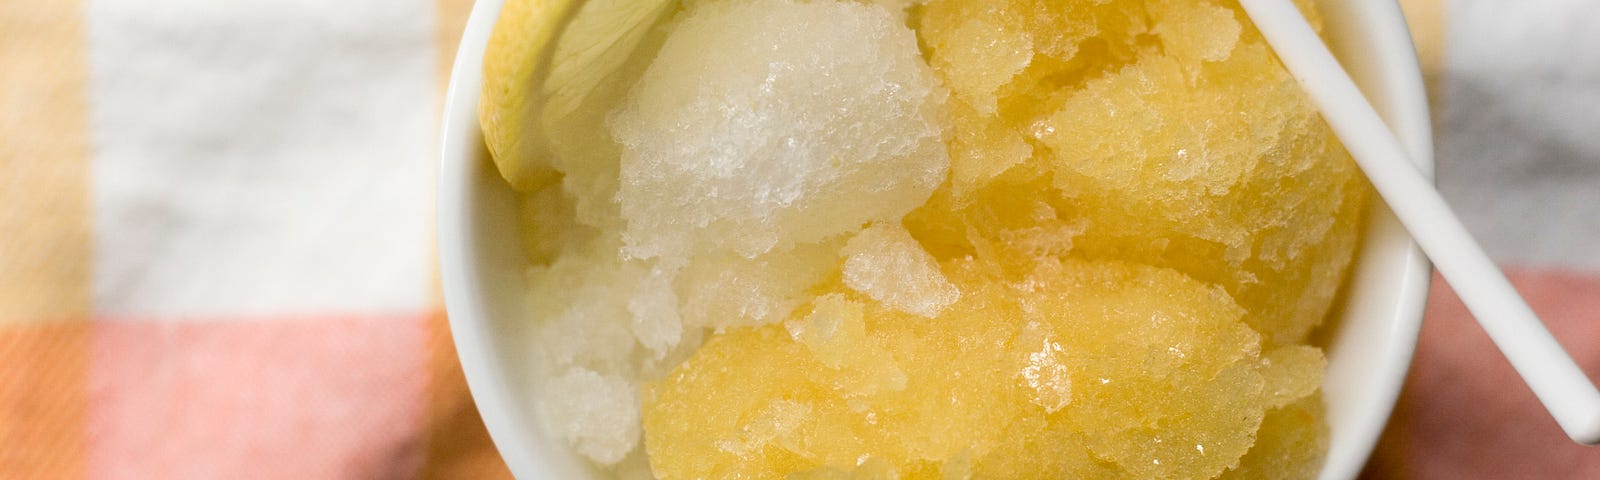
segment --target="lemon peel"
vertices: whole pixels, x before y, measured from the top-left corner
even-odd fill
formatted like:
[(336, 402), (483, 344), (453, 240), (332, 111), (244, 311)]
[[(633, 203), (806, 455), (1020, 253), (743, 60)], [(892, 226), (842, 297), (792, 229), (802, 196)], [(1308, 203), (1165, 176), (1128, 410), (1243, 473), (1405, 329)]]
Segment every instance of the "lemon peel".
[(677, 5), (677, 0), (508, 0), (502, 8), (486, 48), (483, 66), (483, 85), (479, 106), (479, 118), (486, 145), (501, 176), (518, 191), (531, 191), (559, 177), (550, 164), (552, 153), (548, 126), (560, 121), (579, 107), (601, 80), (622, 68), (653, 26)]

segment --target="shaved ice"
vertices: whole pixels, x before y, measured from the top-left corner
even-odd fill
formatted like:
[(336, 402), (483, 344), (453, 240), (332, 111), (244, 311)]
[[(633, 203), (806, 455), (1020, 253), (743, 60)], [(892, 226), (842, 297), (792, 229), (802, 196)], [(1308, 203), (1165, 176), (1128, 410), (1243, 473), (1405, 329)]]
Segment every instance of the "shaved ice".
[(553, 179), (523, 191), (521, 230), (529, 264), (528, 360), (544, 426), (597, 466), (665, 479), (1314, 478), (1327, 446), (1319, 384), (1327, 362), (1311, 335), (1326, 319), (1357, 248), (1369, 187), (1316, 111), (1233, 0), (684, 0), (638, 38), (641, 51), (574, 105), (554, 144)]

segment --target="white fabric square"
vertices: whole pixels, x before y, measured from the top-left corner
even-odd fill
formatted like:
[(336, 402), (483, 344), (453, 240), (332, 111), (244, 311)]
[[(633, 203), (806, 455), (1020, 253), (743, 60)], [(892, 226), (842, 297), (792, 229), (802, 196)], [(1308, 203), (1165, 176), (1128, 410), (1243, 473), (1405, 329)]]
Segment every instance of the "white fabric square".
[(1600, 2), (1589, 0), (1455, 0), (1449, 6), (1445, 75), (1439, 111), (1439, 181), (1441, 189), (1487, 251), (1498, 260), (1526, 265), (1600, 270), (1600, 191), (1600, 89), (1600, 33), (1592, 24), (1600, 15)]
[(98, 312), (115, 317), (236, 317), (287, 313), (415, 311), (428, 305), (431, 201), (437, 100), (433, 7), (430, 0), (164, 0), (91, 0), (86, 11), (90, 45), (94, 201), (96, 238), (95, 302)]

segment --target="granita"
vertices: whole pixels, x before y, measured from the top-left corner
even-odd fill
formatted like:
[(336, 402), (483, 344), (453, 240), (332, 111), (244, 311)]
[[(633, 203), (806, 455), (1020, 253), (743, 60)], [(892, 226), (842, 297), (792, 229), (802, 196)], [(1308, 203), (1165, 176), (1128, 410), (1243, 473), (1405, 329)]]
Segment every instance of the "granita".
[[(543, 424), (583, 457), (624, 477), (688, 479), (1314, 478), (1327, 446), (1319, 386), (1326, 361), (1310, 337), (1329, 312), (1356, 249), (1368, 189), (1353, 162), (1232, 0), (653, 0), (634, 10), (609, 62), (562, 38), (532, 120), (504, 120), (505, 89), (485, 90), (485, 136), (501, 170), (522, 194), (523, 234), (529, 261), (528, 359)], [(541, 141), (531, 154), (520, 141)]]

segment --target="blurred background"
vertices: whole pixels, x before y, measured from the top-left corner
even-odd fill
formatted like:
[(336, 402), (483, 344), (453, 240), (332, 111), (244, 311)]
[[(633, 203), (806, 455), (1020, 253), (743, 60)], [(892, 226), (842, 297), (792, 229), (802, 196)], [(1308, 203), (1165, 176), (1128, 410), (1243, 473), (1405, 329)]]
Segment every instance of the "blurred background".
[[(436, 280), (432, 201), (442, 91), (471, 0), (0, 0), (0, 479), (111, 478), (508, 478), (470, 402), (451, 343)], [(1437, 132), (1439, 184), (1476, 234), (1592, 377), (1600, 371), (1600, 28), (1600, 2), (1592, 0), (1403, 0), (1428, 76)], [(1411, 378), (1366, 477), (1414, 479), (1600, 478), (1600, 450), (1571, 445), (1442, 282), (1436, 282)]]

